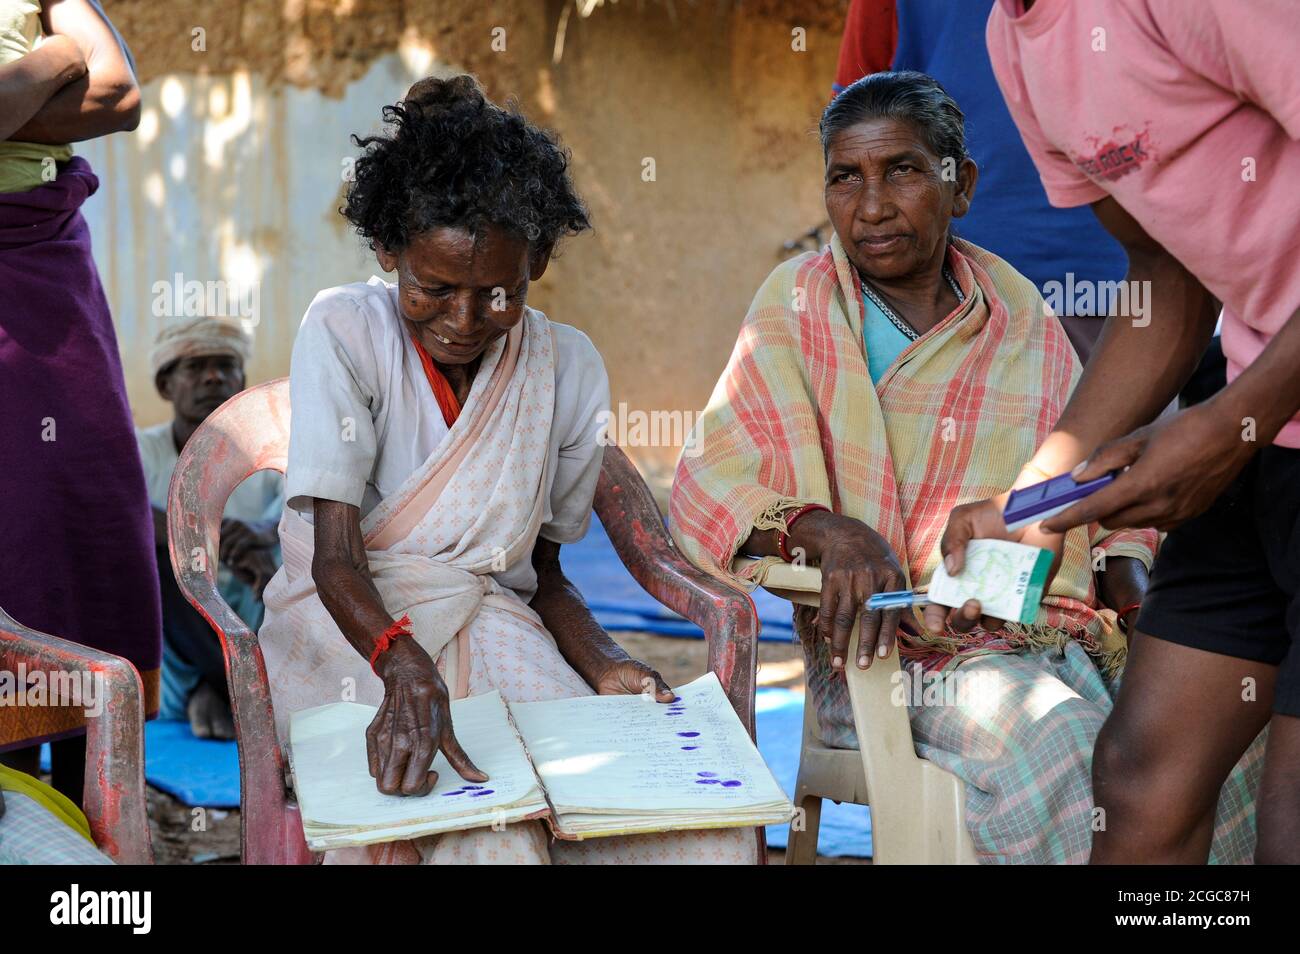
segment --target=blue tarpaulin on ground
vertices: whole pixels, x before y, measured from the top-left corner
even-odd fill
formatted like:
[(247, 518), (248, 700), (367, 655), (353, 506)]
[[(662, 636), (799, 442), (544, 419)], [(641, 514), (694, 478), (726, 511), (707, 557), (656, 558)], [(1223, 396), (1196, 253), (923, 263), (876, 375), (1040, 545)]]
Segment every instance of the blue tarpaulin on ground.
[[(239, 808), (240, 790), (237, 744), (233, 741), (198, 739), (191, 732), (188, 722), (155, 720), (145, 725), (145, 777), (150, 785), (172, 796), (187, 805), (214, 808)], [(49, 771), (49, 746), (42, 749), (42, 770)]]
[[(642, 590), (620, 561), (602, 525), (594, 516), (590, 530), (582, 541), (561, 547), (561, 560), (565, 574), (581, 593), (602, 626), (611, 631), (643, 631), (672, 636), (703, 637), (698, 627), (667, 609)], [(791, 604), (762, 590), (755, 590), (753, 597), (762, 627), (760, 639), (772, 641), (790, 641), (793, 637)]]
[[(759, 688), (756, 697), (757, 732), (760, 751), (777, 780), (789, 796), (793, 797), (798, 768), (802, 735), (804, 693), (782, 688)], [(825, 856), (838, 857), (870, 857), (873, 851), (869, 807), (850, 804), (836, 804), (826, 799), (823, 803), (818, 836), (818, 853)], [(767, 843), (774, 848), (786, 848), (789, 825), (767, 827)]]

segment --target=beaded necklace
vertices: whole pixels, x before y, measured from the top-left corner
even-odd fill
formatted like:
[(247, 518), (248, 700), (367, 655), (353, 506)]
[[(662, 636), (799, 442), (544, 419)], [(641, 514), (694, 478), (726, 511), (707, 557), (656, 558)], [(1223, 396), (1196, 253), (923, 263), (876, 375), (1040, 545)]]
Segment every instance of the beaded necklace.
[[(919, 340), (920, 335), (909, 323), (904, 320), (864, 278), (860, 278), (863, 292), (894, 326), (911, 341)], [(954, 292), (960, 304), (964, 303), (965, 297), (953, 275), (946, 264), (942, 267), (942, 275)]]

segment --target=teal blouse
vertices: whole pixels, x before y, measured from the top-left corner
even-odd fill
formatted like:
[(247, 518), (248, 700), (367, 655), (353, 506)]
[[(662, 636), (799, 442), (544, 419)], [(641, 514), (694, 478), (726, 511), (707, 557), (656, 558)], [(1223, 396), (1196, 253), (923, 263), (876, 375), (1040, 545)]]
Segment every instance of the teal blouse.
[(879, 308), (869, 297), (864, 295), (863, 300), (865, 304), (863, 327), (864, 344), (867, 356), (869, 374), (873, 383), (878, 383), (888, 369), (898, 357), (912, 342)]

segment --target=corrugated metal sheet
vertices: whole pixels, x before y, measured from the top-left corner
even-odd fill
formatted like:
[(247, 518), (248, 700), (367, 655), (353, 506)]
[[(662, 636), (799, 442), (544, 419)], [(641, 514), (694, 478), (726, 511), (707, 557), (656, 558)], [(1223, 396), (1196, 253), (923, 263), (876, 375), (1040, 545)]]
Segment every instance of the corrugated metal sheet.
[(383, 57), (339, 99), (288, 86), (267, 87), (259, 76), (246, 74), (169, 76), (145, 85), (140, 129), (79, 145), (77, 151), (91, 163), (102, 183), (84, 210), (91, 227), (96, 257), (116, 322), (132, 406), (139, 425), (166, 420), (171, 409), (155, 393), (146, 359), (154, 336), (173, 307), (175, 282), (223, 283), (229, 311), (254, 311), (255, 355), (248, 374), (250, 384), (287, 373), (293, 338), (306, 305), (322, 287), (363, 279), (378, 271), (373, 256), (338, 214), (347, 162), (356, 153), (347, 136), (377, 130), (379, 104), (397, 101), (414, 80), (429, 73), (429, 58), (410, 52)]

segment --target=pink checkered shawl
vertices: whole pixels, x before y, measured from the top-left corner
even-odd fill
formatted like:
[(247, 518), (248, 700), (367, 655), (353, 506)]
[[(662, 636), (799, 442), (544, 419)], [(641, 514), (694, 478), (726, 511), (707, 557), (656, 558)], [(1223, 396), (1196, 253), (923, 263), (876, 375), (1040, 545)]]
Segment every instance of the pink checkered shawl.
[[(966, 298), (964, 304), (905, 349), (874, 387), (868, 373), (857, 274), (836, 236), (825, 249), (789, 260), (776, 268), (755, 295), (730, 359), (697, 426), (692, 452), (679, 460), (671, 501), (671, 528), (678, 545), (701, 568), (749, 587), (760, 583), (775, 557), (733, 573), (732, 560), (753, 529), (775, 527), (783, 510), (811, 501), (863, 520), (889, 541), (914, 586), (925, 586), (940, 558), (938, 543), (953, 506), (1005, 491), (1054, 425), (1081, 371), (1061, 325), (1030, 282), (993, 253), (955, 239), (947, 261)], [(1075, 637), (1090, 651), (1116, 666), (1124, 649), (1111, 612), (1099, 609), (1092, 565), (1094, 548), (1109, 556), (1132, 556), (1151, 564), (1157, 539), (1154, 530), (1106, 532), (1096, 525), (1068, 533), (1063, 563), (1034, 625), (934, 639), (913, 634), (904, 640), (906, 653), (938, 665), (969, 652), (1003, 651)], [(796, 624), (806, 635), (811, 615), (796, 613)]]

